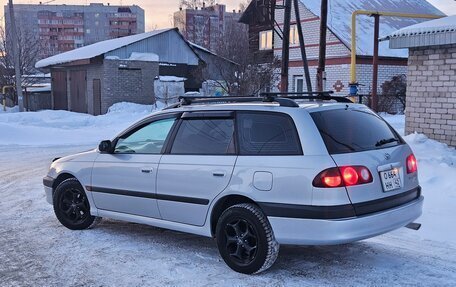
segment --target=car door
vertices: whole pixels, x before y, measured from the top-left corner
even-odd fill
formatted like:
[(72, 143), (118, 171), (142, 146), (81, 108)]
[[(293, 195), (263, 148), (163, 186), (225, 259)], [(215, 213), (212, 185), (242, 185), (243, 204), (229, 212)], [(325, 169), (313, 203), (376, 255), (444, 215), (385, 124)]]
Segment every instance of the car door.
[(159, 166), (157, 180), (157, 195), (159, 211), (163, 219), (171, 221), (200, 226), (204, 225), (210, 202), (227, 187), (230, 180), (236, 159), (234, 140), (234, 112), (186, 112), (182, 116), (175, 134), (173, 142), (161, 159)]
[(115, 146), (112, 153), (103, 153), (99, 155), (94, 163), (92, 174), (92, 183), (91, 190), (95, 204), (98, 209), (156, 218), (160, 218), (156, 197), (156, 178), (158, 165), (167, 139), (173, 126), (176, 122), (176, 115), (167, 115), (142, 123), (126, 132), (113, 142)]

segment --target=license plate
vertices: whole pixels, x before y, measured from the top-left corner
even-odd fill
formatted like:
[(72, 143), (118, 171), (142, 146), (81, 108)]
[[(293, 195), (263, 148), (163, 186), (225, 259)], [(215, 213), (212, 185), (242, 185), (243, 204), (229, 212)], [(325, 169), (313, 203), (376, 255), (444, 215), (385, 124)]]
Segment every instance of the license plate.
[(383, 187), (383, 190), (386, 192), (398, 189), (402, 188), (401, 187), (401, 181), (398, 169), (394, 169), (386, 171), (380, 173), (381, 178)]

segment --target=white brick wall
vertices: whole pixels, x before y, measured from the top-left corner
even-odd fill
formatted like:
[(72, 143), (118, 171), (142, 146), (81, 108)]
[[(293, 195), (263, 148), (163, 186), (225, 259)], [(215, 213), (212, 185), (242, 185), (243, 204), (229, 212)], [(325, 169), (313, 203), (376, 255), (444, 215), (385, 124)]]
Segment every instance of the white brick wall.
[(407, 78), (406, 127), (405, 131), (407, 134), (414, 132), (424, 133), (428, 137), (456, 147), (456, 44), (451, 45), (415, 48), (410, 49), (408, 67)]

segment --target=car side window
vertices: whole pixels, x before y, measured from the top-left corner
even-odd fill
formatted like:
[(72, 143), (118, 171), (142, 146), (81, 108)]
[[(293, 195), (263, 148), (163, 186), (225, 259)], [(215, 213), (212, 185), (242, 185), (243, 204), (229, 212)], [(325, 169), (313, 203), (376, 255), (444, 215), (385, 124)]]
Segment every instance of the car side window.
[(139, 128), (120, 137), (117, 142), (114, 153), (127, 153), (150, 154), (160, 154), (166, 139), (176, 119), (174, 118), (170, 118), (168, 119), (158, 120), (147, 124)]
[(239, 155), (302, 155), (302, 151), (296, 128), (292, 119), (288, 116), (280, 113), (248, 112), (239, 112), (237, 118), (239, 146)]
[(193, 119), (183, 120), (175, 137), (173, 145), (170, 154), (187, 154), (210, 155), (218, 155), (235, 154), (234, 137), (234, 119), (229, 119), (206, 118), (202, 119)]

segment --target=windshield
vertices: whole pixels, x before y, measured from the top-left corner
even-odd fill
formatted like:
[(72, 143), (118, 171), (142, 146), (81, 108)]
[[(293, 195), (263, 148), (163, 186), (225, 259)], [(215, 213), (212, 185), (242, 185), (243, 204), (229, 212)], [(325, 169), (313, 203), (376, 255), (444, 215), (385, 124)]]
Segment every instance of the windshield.
[(393, 146), (404, 143), (396, 132), (378, 115), (367, 109), (346, 109), (330, 110), (310, 113), (321, 135), (330, 154), (334, 154), (356, 152), (377, 149)]

